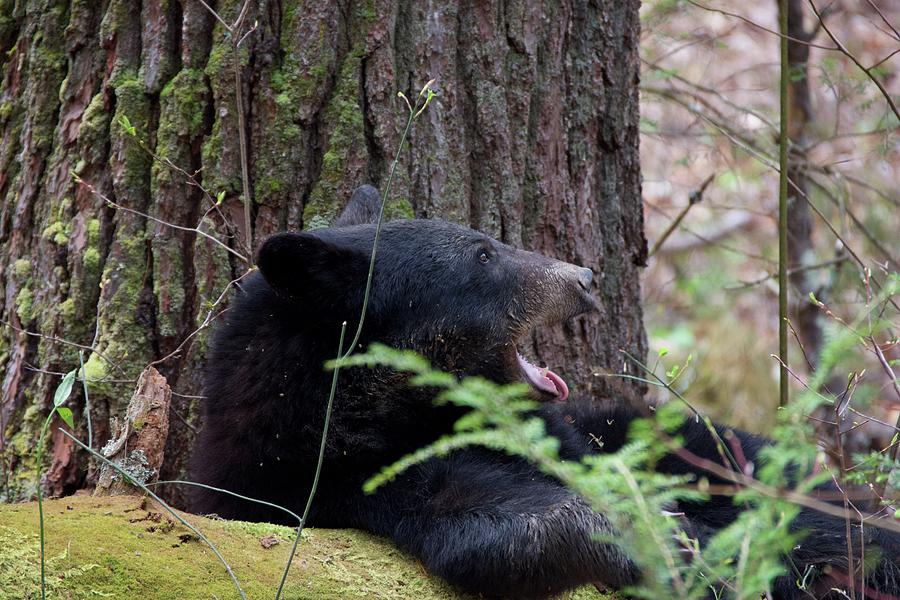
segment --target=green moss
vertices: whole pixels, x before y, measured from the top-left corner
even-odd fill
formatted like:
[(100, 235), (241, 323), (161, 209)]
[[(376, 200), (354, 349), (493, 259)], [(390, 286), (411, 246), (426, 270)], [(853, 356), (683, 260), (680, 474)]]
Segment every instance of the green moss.
[(364, 119), (362, 109), (359, 105), (359, 72), (362, 62), (355, 55), (346, 57), (339, 74), (338, 82), (333, 95), (324, 112), (324, 121), (333, 127), (328, 137), (319, 177), (304, 208), (303, 217), (304, 222), (309, 222), (315, 215), (331, 220), (336, 216), (340, 204), (334, 200), (340, 197), (346, 183), (350, 178), (347, 166), (363, 164), (367, 158), (364, 134)]
[[(204, 72), (198, 69), (182, 69), (162, 91), (160, 98), (161, 110), (157, 137), (156, 154), (162, 159), (183, 167), (193, 163), (192, 148), (201, 141), (205, 127), (204, 117), (210, 96)], [(181, 283), (185, 278), (185, 270), (183, 250), (178, 239), (167, 232), (153, 238), (153, 289), (159, 309), (157, 315), (157, 325), (160, 335), (167, 337), (178, 336), (183, 325), (181, 321), (186, 299), (185, 291)], [(184, 196), (185, 176), (158, 160), (152, 167), (152, 192), (154, 196), (166, 198), (170, 201)]]
[(290, 189), (295, 176), (299, 153), (298, 142), (302, 135), (302, 130), (295, 121), (296, 107), (302, 105), (303, 97), (296, 85), (297, 79), (287, 76), (283, 68), (273, 70), (270, 81), (270, 87), (274, 102), (261, 110), (270, 111), (266, 126), (262, 133), (264, 139), (259, 149), (260, 159), (255, 162), (254, 187), (256, 201), (262, 204), (283, 202), (281, 196)]
[(21, 279), (25, 279), (30, 273), (31, 269), (31, 263), (29, 259), (21, 258), (16, 260), (13, 264), (13, 272), (17, 278)]
[(357, 15), (361, 18), (367, 20), (375, 20), (377, 17), (377, 13), (376, 9), (375, 4), (372, 0), (367, 0), (359, 4), (357, 10)]
[[(161, 110), (157, 141), (156, 152), (159, 157), (177, 165), (190, 165), (192, 160), (192, 147), (201, 140), (204, 132), (204, 117), (210, 94), (203, 71), (196, 69), (182, 69), (163, 90), (160, 98)], [(164, 234), (153, 239), (154, 265), (153, 285), (159, 308), (157, 319), (158, 330), (162, 336), (173, 337), (179, 335), (186, 296), (183, 286), (179, 283), (185, 278), (182, 249), (176, 238)], [(182, 194), (181, 188), (185, 185), (184, 176), (161, 162), (155, 162), (153, 168), (153, 192), (155, 196), (173, 194), (177, 197)]]
[[(226, 191), (231, 195), (242, 195), (240, 161), (238, 145), (237, 110), (234, 88), (234, 56), (230, 39), (220, 24), (216, 23), (213, 36), (214, 40), (204, 72), (209, 79), (212, 97), (218, 110), (213, 123), (212, 130), (203, 143), (202, 152), (202, 162), (204, 166), (204, 185), (209, 189)], [(242, 66), (246, 66), (249, 60), (248, 47), (244, 45), (239, 49), (238, 60)], [(232, 3), (225, 6), (219, 5), (219, 14), (223, 15), (240, 9)]]
[[(129, 199), (134, 198), (149, 197), (148, 175), (151, 164), (151, 158), (141, 146), (140, 140), (147, 140), (148, 134), (147, 128), (150, 118), (150, 101), (144, 90), (143, 83), (136, 79), (123, 79), (116, 88), (116, 109), (113, 121), (110, 126), (110, 137), (114, 152), (110, 159), (121, 166), (119, 188), (127, 190)], [(135, 129), (134, 137), (122, 126), (122, 117), (126, 117)], [(120, 202), (122, 197), (117, 192)], [(132, 204), (131, 208), (138, 208)]]
[(164, 107), (174, 109), (166, 111), (166, 116), (160, 120), (160, 129), (164, 131), (168, 129), (173, 134), (188, 137), (194, 137), (202, 133), (208, 90), (204, 73), (198, 69), (182, 69), (164, 88), (160, 95), (160, 100)]
[(87, 224), (88, 240), (88, 244), (93, 245), (99, 243), (100, 230), (101, 224), (99, 219), (94, 218), (89, 220)]
[(298, 41), (296, 33), (300, 31), (304, 16), (302, 3), (288, 3), (290, 8), (286, 7), (282, 23), (281, 45), (285, 58), (280, 75), (282, 82), (281, 89), (290, 90), (295, 99), (308, 104), (326, 85), (335, 55), (334, 49), (326, 42), (329, 31), (327, 23), (322, 21), (317, 34), (303, 41), (304, 50), (300, 54), (291, 46)]
[[(237, 593), (224, 569), (204, 543), (158, 508), (135, 497), (94, 498), (81, 496), (45, 501), (45, 518), (48, 555), (54, 558), (47, 566), (55, 597), (83, 599), (100, 597), (179, 599), (186, 598), (237, 598)], [(414, 598), (418, 600), (468, 599), (438, 579), (426, 575), (420, 564), (385, 540), (354, 530), (306, 529), (287, 579), (284, 597), (294, 600), (329, 600), (361, 598)], [(290, 528), (258, 523), (229, 522), (184, 515), (213, 542), (228, 561), (249, 599), (271, 599), (279, 583), (294, 534)], [(39, 573), (36, 504), (0, 505), (0, 574), (15, 573), (2, 588), (11, 598), (35, 598), (34, 574)], [(569, 599), (605, 598), (590, 587), (569, 595)], [(274, 534), (280, 542), (267, 549), (261, 547), (260, 538)]]
[[(45, 416), (32, 400), (30, 390), (26, 390), (26, 410), (14, 413), (10, 422), (16, 424), (16, 430), (7, 438), (7, 442), (0, 456), (0, 462), (7, 464), (14, 460), (16, 468), (7, 472), (8, 479), (4, 481), (4, 487), (0, 489), (0, 502), (30, 500), (36, 494), (37, 464), (36, 441)], [(50, 459), (45, 452), (45, 461)], [(0, 556), (0, 563), (4, 562)]]
[(329, 227), (331, 221), (319, 215), (313, 215), (310, 219), (306, 220), (305, 225), (305, 229), (309, 231), (325, 228)]
[(83, 369), (83, 375), (89, 385), (93, 385), (97, 382), (107, 377), (107, 370), (105, 361), (93, 352), (84, 364)]
[(13, 103), (11, 100), (7, 100), (0, 103), (0, 124), (5, 124), (9, 118), (12, 112), (13, 108)]
[[(154, 244), (154, 254), (155, 252), (153, 287), (159, 309), (157, 313), (157, 327), (160, 335), (170, 337), (178, 336), (181, 323), (180, 319), (186, 298), (185, 289), (181, 283), (184, 276), (184, 257), (180, 246), (175, 239), (169, 238), (165, 244)], [(161, 253), (167, 257), (164, 263), (160, 258)]]
[[(124, 376), (136, 378), (144, 366), (152, 361), (152, 353), (148, 339), (146, 323), (140, 321), (140, 307), (142, 300), (142, 293), (147, 278), (146, 233), (128, 218), (122, 218), (116, 238), (101, 279), (105, 305), (100, 317), (100, 335), (97, 349), (120, 367), (110, 378), (123, 380)], [(107, 364), (93, 353), (89, 360), (95, 371), (88, 370), (88, 377), (96, 391), (110, 399), (112, 413), (127, 401), (130, 386), (101, 381), (107, 377)]]
[(42, 238), (51, 240), (59, 246), (63, 246), (68, 245), (70, 229), (68, 225), (60, 221), (54, 221), (43, 230), (42, 234)]
[(410, 219), (414, 218), (414, 211), (411, 203), (408, 198), (398, 198), (396, 199), (388, 199), (384, 212), (385, 212), (385, 220), (404, 219)]
[[(0, 590), (22, 590), (21, 598), (38, 598), (40, 586), (39, 539), (37, 534), (26, 535), (8, 527), (0, 526), (0, 546), (3, 556), (0, 562)], [(59, 554), (47, 557), (46, 569), (57, 576), (45, 579), (46, 590), (51, 597), (55, 596), (62, 597), (67, 582), (75, 581), (81, 575), (97, 567), (96, 563), (88, 563), (75, 567), (68, 568), (64, 566), (68, 557), (67, 549), (63, 548)]]
[(85, 270), (89, 274), (97, 272), (100, 262), (100, 255), (99, 250), (95, 247), (87, 247), (82, 257), (82, 263)]
[[(146, 223), (142, 217), (122, 211), (116, 215), (115, 237), (99, 282), (102, 292), (104, 308), (100, 316), (98, 350), (122, 367), (113, 374), (116, 379), (136, 378), (142, 367), (153, 359), (148, 336), (146, 301), (141, 294), (148, 280), (147, 239)], [(110, 166), (113, 173), (113, 188), (117, 202), (133, 210), (146, 211), (150, 201), (150, 180), (151, 156), (141, 147), (140, 140), (148, 140), (147, 128), (150, 121), (151, 103), (140, 80), (120, 76), (116, 94), (116, 110), (110, 125)], [(103, 394), (110, 402), (110, 411), (115, 412), (127, 399), (127, 385), (122, 385), (119, 394), (103, 388)], [(135, 131), (133, 136), (122, 123), (122, 117), (127, 117)], [(97, 245), (89, 224), (90, 246), (96, 249)], [(93, 257), (99, 257), (88, 252), (88, 266), (93, 266)], [(95, 225), (94, 233), (99, 233), (99, 225)]]
[(34, 296), (30, 286), (25, 285), (20, 289), (16, 297), (15, 303), (16, 311), (21, 323), (25, 324), (30, 323), (34, 316)]
[[(78, 143), (80, 151), (81, 162), (94, 165), (101, 165), (105, 159), (105, 151), (109, 134), (110, 114), (105, 105), (105, 99), (103, 91), (94, 95), (83, 113), (78, 135)], [(82, 170), (76, 166), (76, 173)]]
[(59, 306), (59, 311), (61, 316), (67, 323), (71, 323), (74, 319), (76, 314), (76, 306), (74, 298), (69, 298), (62, 302)]
[[(69, 296), (60, 306), (60, 315), (64, 321), (69, 337), (77, 338), (90, 336), (93, 327), (92, 318), (94, 314), (97, 295), (101, 274), (100, 223), (99, 219), (89, 219), (86, 224), (85, 246), (80, 258), (80, 272), (76, 267), (76, 276), (71, 279), (68, 291)], [(77, 255), (72, 255), (73, 259), (78, 260)]]

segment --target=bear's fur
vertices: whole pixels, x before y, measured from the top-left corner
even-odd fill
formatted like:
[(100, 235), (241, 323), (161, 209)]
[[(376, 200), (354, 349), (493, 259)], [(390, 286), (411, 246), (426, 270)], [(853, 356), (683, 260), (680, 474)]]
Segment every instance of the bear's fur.
[[(522, 460), (481, 448), (470, 448), (416, 466), (372, 495), (362, 494), (362, 483), (389, 463), (451, 431), (462, 412), (458, 407), (433, 405), (432, 391), (406, 386), (406, 378), (386, 369), (345, 370), (339, 382), (318, 490), (309, 525), (360, 528), (388, 537), (421, 560), (427, 569), (464, 589), (494, 596), (542, 598), (591, 581), (618, 588), (638, 581), (638, 569), (617, 547), (596, 541), (596, 534), (614, 534), (609, 522), (569, 490)], [(193, 480), (274, 503), (301, 514), (313, 480), (331, 377), (322, 364), (336, 355), (341, 322), (347, 321), (348, 341), (357, 328), (375, 229), (370, 222), (378, 212), (378, 192), (366, 186), (356, 193), (335, 228), (275, 235), (266, 240), (259, 253), (259, 272), (247, 278), (213, 340), (207, 376), (203, 426), (192, 461)], [(544, 379), (519, 358), (515, 345), (537, 325), (561, 322), (593, 308), (590, 271), (502, 244), (478, 232), (445, 222), (413, 220), (386, 223), (381, 231), (372, 289), (359, 349), (375, 341), (420, 352), (436, 366), (460, 375), (480, 375), (502, 383), (530, 380), (538, 397), (566, 399), (567, 387), (551, 372)], [(593, 439), (603, 439), (603, 452), (619, 449), (635, 412), (625, 407), (606, 410), (587, 400), (542, 403), (540, 411), (550, 433), (560, 439), (562, 457), (574, 459), (599, 450)], [(841, 564), (846, 554), (842, 520), (805, 510), (795, 523), (812, 533), (789, 557), (801, 574), (811, 565)], [(193, 495), (192, 510), (228, 517), (296, 524), (282, 512), (202, 488)], [(869, 579), (870, 586), (897, 593), (900, 546), (896, 535), (866, 528), (867, 553), (880, 546), (887, 559)], [(695, 533), (709, 532), (731, 523), (738, 513), (730, 497), (713, 497), (709, 502), (679, 506)], [(681, 431), (687, 450), (703, 458), (720, 461), (714, 442), (704, 425), (690, 422)], [(752, 462), (765, 440), (738, 432), (743, 454)], [(659, 463), (658, 469), (681, 474), (696, 470), (671, 455)], [(789, 576), (778, 581), (777, 598), (804, 598)]]

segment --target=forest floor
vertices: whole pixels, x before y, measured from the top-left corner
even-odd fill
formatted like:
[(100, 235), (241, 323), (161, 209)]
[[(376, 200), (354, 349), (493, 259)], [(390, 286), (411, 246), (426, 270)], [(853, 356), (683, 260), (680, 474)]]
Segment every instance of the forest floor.
[[(48, 598), (130, 598), (180, 600), (240, 597), (224, 568), (207, 545), (151, 501), (139, 496), (105, 497), (75, 496), (44, 502)], [(420, 564), (385, 540), (356, 530), (305, 529), (282, 598), (320, 600), (347, 598), (379, 598), (428, 600), (465, 598), (442, 581), (428, 575)], [(180, 513), (207, 536), (229, 563), (249, 599), (274, 598), (294, 537), (294, 530), (284, 526), (213, 519)], [(0, 504), (0, 600), (40, 598), (40, 577), (38, 508), (36, 503)], [(585, 588), (569, 595), (570, 600), (604, 599), (594, 588)]]

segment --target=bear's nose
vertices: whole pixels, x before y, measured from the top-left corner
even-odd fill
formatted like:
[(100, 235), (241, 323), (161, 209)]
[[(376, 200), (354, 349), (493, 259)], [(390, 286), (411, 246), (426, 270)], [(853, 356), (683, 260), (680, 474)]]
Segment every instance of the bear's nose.
[(587, 268), (580, 268), (578, 276), (578, 282), (580, 286), (584, 291), (589, 292), (593, 277), (593, 273), (591, 269)]

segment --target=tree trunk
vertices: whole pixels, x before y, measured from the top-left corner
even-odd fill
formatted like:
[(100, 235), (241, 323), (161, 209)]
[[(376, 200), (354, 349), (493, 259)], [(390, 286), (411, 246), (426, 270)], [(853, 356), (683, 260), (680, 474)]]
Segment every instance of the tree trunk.
[[(163, 479), (182, 475), (194, 432), (209, 328), (192, 335), (205, 320), (225, 308), (218, 300), (229, 282), (244, 273), (247, 265), (226, 248), (189, 229), (199, 227), (234, 251), (246, 254), (235, 73), (237, 57), (245, 116), (254, 245), (273, 231), (306, 227), (333, 219), (358, 184), (383, 185), (407, 115), (398, 90), (413, 98), (426, 80), (436, 78), (439, 95), (413, 128), (389, 201), (393, 217), (440, 217), (471, 225), (506, 242), (594, 268), (601, 311), (559, 329), (536, 332), (533, 342), (536, 357), (564, 373), (577, 389), (600, 395), (641, 390), (604, 374), (622, 372), (625, 351), (644, 357), (638, 271), (645, 261), (638, 155), (638, 1), (562, 2), (542, 7), (519, 0), (497, 3), (392, 1), (344, 2), (250, 1), (237, 54), (225, 27), (196, 0), (144, 0), (140, 10), (123, 0), (0, 0), (0, 270), (2, 397), (0, 404), (1, 499), (29, 498), (35, 486), (34, 444), (61, 374), (79, 366), (78, 350), (84, 348), (96, 448), (109, 438), (108, 418), (122, 412), (140, 372), (152, 362), (174, 390)], [(44, 484), (51, 495), (69, 492), (90, 482), (86, 457), (56, 433)], [(79, 435), (86, 440), (84, 400), (79, 385), (71, 400)], [(242, 2), (230, 0), (212, 4), (226, 24), (235, 22)]]
[(812, 278), (815, 274), (805, 269), (817, 262), (812, 236), (813, 228), (812, 212), (808, 204), (809, 188), (806, 171), (807, 165), (808, 127), (813, 116), (809, 76), (809, 44), (815, 36), (816, 28), (808, 29), (804, 25), (805, 5), (804, 0), (788, 0), (788, 34), (791, 38), (788, 42), (788, 65), (790, 72), (789, 95), (789, 124), (790, 156), (788, 172), (788, 268), (791, 272), (789, 277), (793, 296), (790, 300), (790, 317), (812, 372), (818, 365), (823, 342), (823, 334), (819, 307), (808, 299), (810, 292), (820, 296), (823, 290), (817, 288)]

